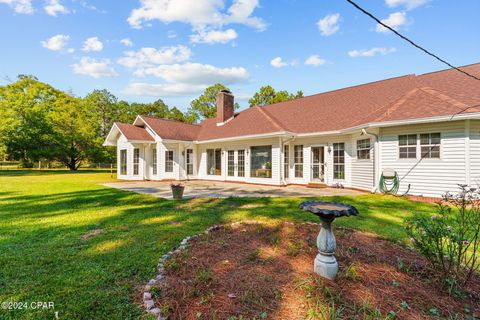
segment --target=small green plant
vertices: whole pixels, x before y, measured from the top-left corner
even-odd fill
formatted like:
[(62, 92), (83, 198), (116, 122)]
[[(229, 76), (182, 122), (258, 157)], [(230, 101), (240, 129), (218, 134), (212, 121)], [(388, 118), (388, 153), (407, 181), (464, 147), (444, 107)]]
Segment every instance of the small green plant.
[(246, 261), (253, 262), (257, 262), (262, 259), (260, 259), (260, 249), (256, 249), (247, 254)]
[(299, 240), (294, 240), (296, 241), (289, 242), (287, 245), (287, 255), (293, 257), (298, 256), (300, 253), (303, 247), (303, 245), (301, 241)]
[(166, 260), (164, 264), (164, 267), (167, 272), (170, 271), (175, 271), (180, 269), (181, 265), (177, 259), (175, 258), (171, 258), (167, 260)]
[(358, 273), (356, 265), (353, 263), (346, 268), (346, 269), (344, 274), (345, 278), (349, 279), (353, 281), (357, 281), (360, 277)]
[(414, 247), (429, 261), (434, 270), (440, 272), (443, 279), (450, 279), (450, 293), (457, 285), (463, 287), (479, 268), (480, 234), (480, 191), (475, 188), (469, 188), (465, 185), (460, 185), (460, 193), (453, 195), (449, 193), (444, 195), (443, 199), (438, 205), (438, 214), (428, 216), (417, 214), (406, 220), (406, 228)]
[(212, 292), (208, 293), (208, 294), (201, 297), (198, 303), (201, 305), (208, 304), (206, 303), (210, 302), (213, 297), (214, 296)]
[(196, 283), (207, 285), (209, 284), (213, 277), (211, 270), (207, 269), (200, 269), (196, 272), (195, 277)]

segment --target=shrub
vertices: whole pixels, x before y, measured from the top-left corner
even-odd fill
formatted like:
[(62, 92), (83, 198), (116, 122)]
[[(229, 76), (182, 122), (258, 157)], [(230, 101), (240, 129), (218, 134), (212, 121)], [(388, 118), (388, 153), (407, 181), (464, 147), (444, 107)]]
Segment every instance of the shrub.
[(461, 286), (465, 285), (474, 272), (478, 271), (480, 263), (478, 261), (480, 243), (480, 191), (475, 188), (470, 188), (465, 185), (459, 185), (461, 191), (456, 194), (446, 193), (438, 204), (438, 214), (427, 216), (420, 214), (414, 214), (412, 218), (406, 219), (406, 229), (415, 248), (425, 256), (435, 271), (440, 272), (444, 278)]

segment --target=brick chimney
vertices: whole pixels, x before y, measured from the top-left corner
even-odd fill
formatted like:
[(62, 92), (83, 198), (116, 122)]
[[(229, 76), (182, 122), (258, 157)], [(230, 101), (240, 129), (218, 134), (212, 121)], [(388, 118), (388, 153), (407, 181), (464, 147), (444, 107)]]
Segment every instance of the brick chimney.
[(223, 125), (227, 121), (231, 119), (234, 115), (234, 96), (227, 90), (223, 90), (218, 93), (216, 102), (217, 106), (217, 126)]

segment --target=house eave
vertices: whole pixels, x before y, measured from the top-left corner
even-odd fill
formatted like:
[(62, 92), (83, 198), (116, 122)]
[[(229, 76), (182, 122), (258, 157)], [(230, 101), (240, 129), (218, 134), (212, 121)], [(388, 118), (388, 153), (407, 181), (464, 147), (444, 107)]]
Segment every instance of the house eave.
[(278, 132), (274, 132), (265, 134), (249, 135), (244, 135), (236, 136), (225, 138), (212, 139), (206, 140), (194, 141), (194, 143), (199, 144), (203, 144), (220, 142), (224, 142), (240, 140), (260, 139), (265, 138), (270, 138), (286, 136), (291, 136), (292, 134), (291, 132), (285, 131), (280, 131)]

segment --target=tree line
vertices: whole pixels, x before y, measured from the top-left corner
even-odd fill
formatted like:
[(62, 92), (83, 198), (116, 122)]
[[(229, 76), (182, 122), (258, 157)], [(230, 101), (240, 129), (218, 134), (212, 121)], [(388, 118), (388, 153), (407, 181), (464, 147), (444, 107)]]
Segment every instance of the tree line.
[[(220, 83), (210, 86), (197, 98), (192, 101), (187, 111), (183, 112), (176, 107), (170, 107), (161, 99), (148, 103), (127, 102), (119, 99), (107, 90), (95, 90), (83, 97), (59, 90), (46, 83), (39, 81), (35, 76), (20, 75), (16, 81), (0, 87), (0, 159), (19, 160), (23, 167), (32, 167), (37, 161), (58, 161), (71, 170), (77, 170), (82, 163), (89, 162), (95, 163), (106, 162), (114, 162), (116, 151), (112, 148), (104, 148), (102, 144), (114, 122), (132, 123), (139, 114), (191, 123), (195, 123), (216, 116), (216, 95), (222, 90), (230, 90)], [(303, 93), (299, 91), (295, 94), (284, 91), (276, 91), (270, 86), (263, 86), (249, 101), (250, 106), (261, 106), (302, 97)], [(237, 103), (234, 108), (240, 108)]]

